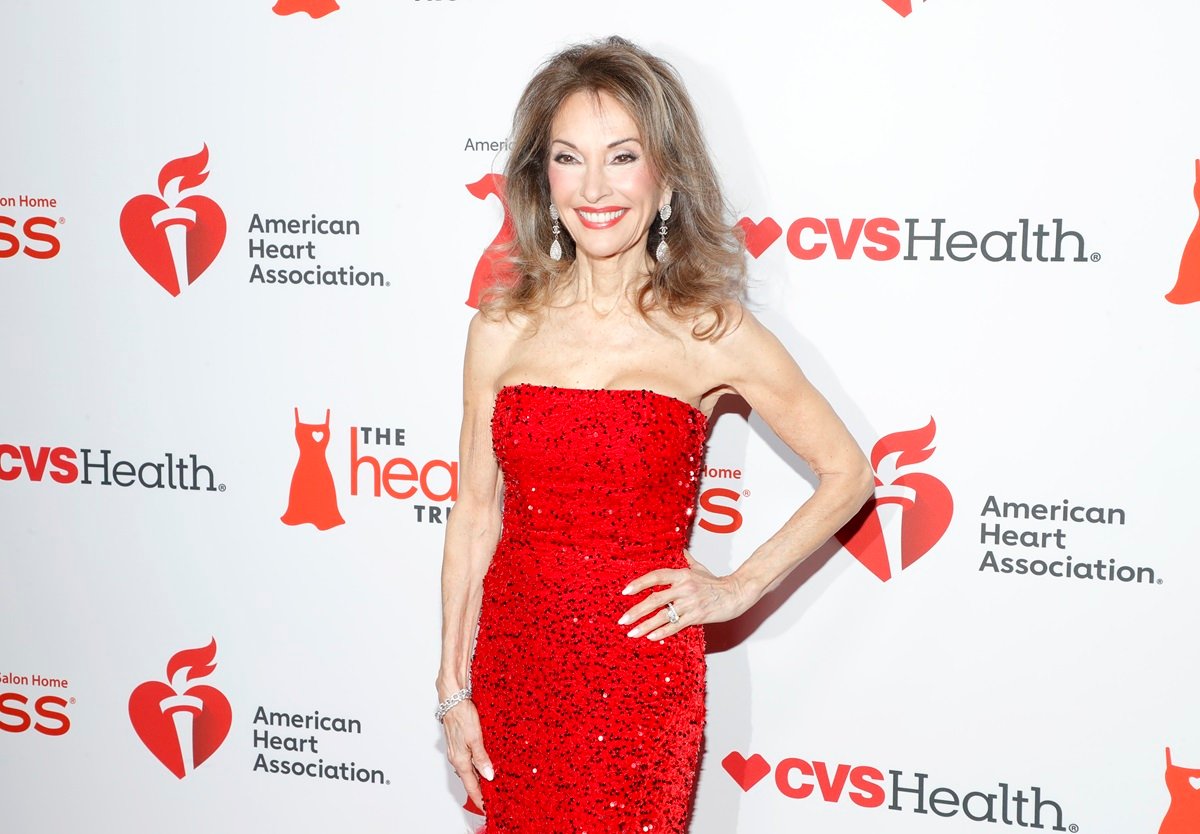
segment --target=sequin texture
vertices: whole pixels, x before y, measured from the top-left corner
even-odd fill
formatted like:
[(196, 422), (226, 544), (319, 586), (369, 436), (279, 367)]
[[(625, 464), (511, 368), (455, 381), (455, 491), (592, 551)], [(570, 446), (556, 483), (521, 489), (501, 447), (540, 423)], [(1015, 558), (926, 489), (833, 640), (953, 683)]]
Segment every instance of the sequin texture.
[(707, 427), (705, 416), (686, 402), (650, 391), (564, 388), (519, 384), (499, 390), (492, 421), (493, 444), (504, 478), (503, 531), (486, 577), (472, 672), (473, 699), (479, 711), (485, 746), (495, 768), (495, 780), (482, 782), (487, 834), (621, 834), (628, 832), (683, 834), (687, 828), (705, 716), (705, 666), (703, 629), (694, 626), (660, 642), (626, 636), (632, 625), (617, 625), (621, 615), (645, 595), (621, 595), (628, 582), (656, 568), (687, 568), (683, 550), (690, 532)]

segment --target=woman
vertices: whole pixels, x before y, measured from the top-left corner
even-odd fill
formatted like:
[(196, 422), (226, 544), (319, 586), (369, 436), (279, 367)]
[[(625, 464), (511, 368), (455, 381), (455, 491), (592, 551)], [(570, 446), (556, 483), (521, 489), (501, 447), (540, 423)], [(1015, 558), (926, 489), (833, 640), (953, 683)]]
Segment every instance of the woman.
[[(740, 305), (745, 265), (691, 104), (673, 68), (629, 43), (615, 38), (569, 49), (550, 60), (529, 83), (516, 110), (506, 189), (514, 224), (515, 283), (495, 294), (470, 324), (465, 362), (459, 497), (447, 528), (443, 569), (443, 655), (437, 684), (449, 758), (470, 798), (486, 812), (488, 832), (645, 832), (681, 834), (687, 826), (704, 720), (704, 624), (732, 619), (744, 612), (854, 515), (874, 487), (869, 466), (845, 427), (777, 340)], [(703, 459), (708, 415), (725, 392), (740, 394), (821, 478), (816, 493), (730, 576), (715, 576), (685, 551)]]

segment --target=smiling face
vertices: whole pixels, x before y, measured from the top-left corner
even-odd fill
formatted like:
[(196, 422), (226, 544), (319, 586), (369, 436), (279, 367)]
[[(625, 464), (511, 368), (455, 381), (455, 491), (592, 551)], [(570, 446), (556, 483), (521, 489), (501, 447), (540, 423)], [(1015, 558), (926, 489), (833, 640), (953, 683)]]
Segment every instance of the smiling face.
[(576, 243), (577, 254), (596, 259), (614, 258), (627, 253), (644, 253), (649, 229), (662, 205), (670, 200), (670, 190), (661, 187), (641, 142), (641, 132), (624, 107), (607, 93), (585, 91), (572, 94), (562, 103), (551, 125), (551, 144), (547, 171), (552, 202), (558, 208), (562, 223)]

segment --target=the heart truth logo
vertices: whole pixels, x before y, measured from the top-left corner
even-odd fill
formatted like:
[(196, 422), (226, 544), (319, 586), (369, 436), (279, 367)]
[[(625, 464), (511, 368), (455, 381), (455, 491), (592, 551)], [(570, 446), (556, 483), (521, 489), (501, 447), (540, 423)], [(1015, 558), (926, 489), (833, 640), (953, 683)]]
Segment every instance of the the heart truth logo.
[[(1171, 799), (1169, 808), (1160, 826), (1159, 834), (1195, 834), (1200, 831), (1200, 769), (1191, 769), (1176, 765), (1172, 761), (1171, 749), (1167, 747), (1166, 752), (1166, 764), (1165, 781)], [(1193, 780), (1198, 780), (1194, 785)]]
[(299, 457), (293, 473), (287, 510), (281, 518), (284, 524), (295, 526), (311, 522), (318, 530), (327, 530), (344, 523), (338, 507), (335, 483), (326, 456), (330, 435), (330, 410), (326, 410), (324, 423), (319, 424), (301, 423), (297, 407), (294, 411), (296, 441), (299, 448)]
[(120, 229), (125, 245), (135, 260), (159, 285), (173, 296), (178, 296), (183, 288), (193, 283), (212, 264), (222, 247), (226, 234), (226, 220), (223, 211), (212, 199), (200, 194), (183, 194), (203, 184), (208, 177), (208, 149), (206, 143), (198, 154), (172, 160), (163, 166), (158, 177), (158, 195), (141, 194), (128, 201), (120, 214)]
[(210, 685), (202, 684), (188, 686), (189, 681), (210, 675), (215, 669), (216, 642), (213, 638), (207, 646), (182, 650), (171, 657), (166, 669), (167, 682), (147, 681), (136, 687), (131, 695), (128, 707), (130, 719), (137, 734), (144, 744), (167, 769), (181, 780), (211, 757), (224, 741), (231, 726), (232, 714), (229, 702), (222, 693)]
[(906, 17), (912, 13), (912, 0), (882, 0), (885, 4), (903, 17)]
[(837, 535), (845, 548), (882, 581), (887, 581), (928, 553), (947, 530), (953, 513), (953, 502), (949, 490), (939, 479), (913, 467), (928, 460), (934, 452), (933, 442), (936, 426), (932, 416), (927, 425), (919, 429), (897, 432), (883, 437), (872, 447), (871, 460), (876, 477), (876, 493)]
[(276, 14), (283, 16), (304, 12), (314, 19), (320, 18), (340, 9), (338, 3), (333, 0), (278, 0), (271, 10)]
[[(348, 460), (342, 458), (334, 465), (340, 473), (348, 463), (349, 498), (352, 504), (355, 498), (386, 498), (410, 503), (417, 522), (443, 525), (447, 521), (458, 493), (458, 461), (435, 458), (422, 461), (397, 453), (407, 446), (407, 431), (404, 427), (352, 426), (339, 430), (348, 432)], [(299, 454), (292, 476), (287, 509), (280, 520), (289, 525), (311, 524), (322, 532), (345, 523), (339, 507), (335, 478), (326, 456), (332, 432), (331, 412), (327, 408), (323, 423), (306, 423), (301, 421), (298, 409), (294, 409), (294, 432)]]
[[(1200, 301), (1200, 216), (1185, 245), (1175, 286), (1165, 297), (1170, 303), (1182, 305)], [(1200, 158), (1196, 162), (1195, 182), (1192, 194), (1200, 211)]]

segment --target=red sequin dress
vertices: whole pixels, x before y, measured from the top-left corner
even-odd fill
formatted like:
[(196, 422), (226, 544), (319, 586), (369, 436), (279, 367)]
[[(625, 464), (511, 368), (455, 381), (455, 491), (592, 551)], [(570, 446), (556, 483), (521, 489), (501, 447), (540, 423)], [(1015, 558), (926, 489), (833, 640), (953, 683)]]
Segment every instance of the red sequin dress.
[(705, 717), (705, 663), (703, 629), (694, 626), (660, 642), (626, 636), (632, 625), (618, 625), (619, 616), (644, 595), (624, 596), (620, 592), (633, 579), (656, 568), (682, 568), (704, 456), (706, 417), (684, 401), (650, 391), (573, 389), (521, 384), (499, 390), (492, 422), (494, 449), (504, 476), (503, 530), (483, 585), (483, 600), (472, 665), (473, 700), (479, 712), (485, 746), (495, 768), (495, 780), (482, 782), (487, 834), (684, 834), (687, 827)]

